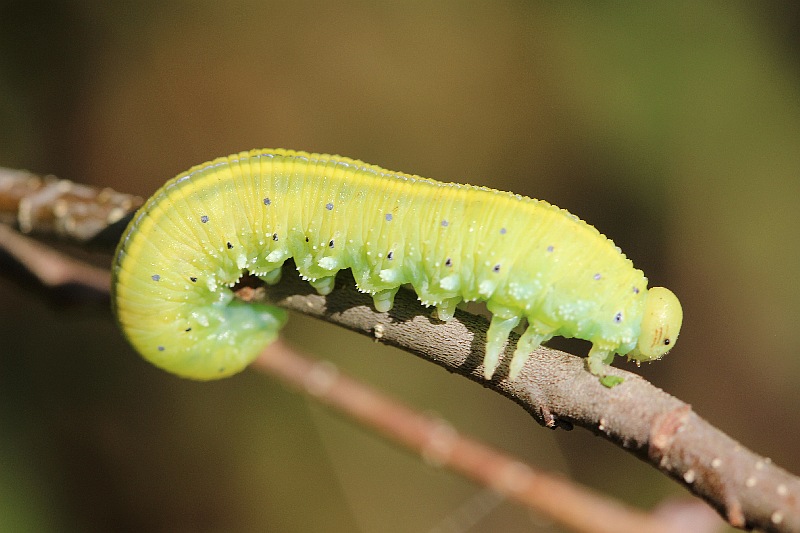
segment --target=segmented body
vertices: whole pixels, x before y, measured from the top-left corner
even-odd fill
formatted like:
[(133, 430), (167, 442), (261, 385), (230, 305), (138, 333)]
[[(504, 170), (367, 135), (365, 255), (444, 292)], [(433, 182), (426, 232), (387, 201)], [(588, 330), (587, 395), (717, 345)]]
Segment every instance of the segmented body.
[(646, 279), (608, 238), (573, 215), (546, 202), (486, 188), (441, 182), (391, 171), (342, 157), (281, 150), (254, 150), (196, 166), (166, 183), (135, 216), (121, 241), (114, 264), (114, 308), (129, 341), (150, 361), (174, 373), (201, 380), (230, 375), (244, 368), (275, 335), (285, 319), (281, 309), (234, 300), (230, 287), (246, 271), (274, 283), (285, 260), (293, 258), (300, 273), (322, 293), (330, 292), (336, 271), (350, 268), (360, 289), (373, 295), (377, 310), (387, 312), (400, 285), (410, 283), (424, 305), (436, 306), (441, 319), (451, 318), (456, 304), (463, 300), (485, 301), (493, 316), (488, 335), (485, 374), (490, 378), (499, 364), (499, 355), (511, 329), (524, 318), (528, 323), (509, 369), (513, 378), (535, 346), (555, 335), (581, 338), (593, 342), (594, 372), (618, 353), (625, 354), (636, 348), (647, 298)]

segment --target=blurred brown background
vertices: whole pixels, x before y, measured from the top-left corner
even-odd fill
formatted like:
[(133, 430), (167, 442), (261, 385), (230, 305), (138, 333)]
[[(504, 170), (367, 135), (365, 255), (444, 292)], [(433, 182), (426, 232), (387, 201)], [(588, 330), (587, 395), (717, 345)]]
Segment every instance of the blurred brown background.
[[(338, 153), (387, 167), (443, 180), (486, 185), (548, 200), (579, 215), (613, 238), (655, 284), (668, 285), (682, 298), (686, 317), (680, 341), (669, 357), (640, 371), (746, 445), (800, 474), (800, 334), (800, 36), (800, 10), (793, 3), (668, 1), (638, 4), (496, 2), (162, 2), (0, 1), (0, 163), (148, 196), (170, 176), (215, 156), (258, 147), (282, 147)], [(202, 384), (179, 380), (142, 362), (124, 342), (105, 304), (67, 303), (6, 272), (0, 274), (0, 519), (1, 531), (430, 531), (468, 507), (487, 507), (472, 531), (553, 531), (542, 520), (437, 467), (426, 464), (261, 376), (248, 372), (226, 381)], [(516, 405), (446, 371), (341, 330), (294, 315), (285, 331), (286, 339), (394, 395), (542, 468), (554, 470), (645, 509), (684, 492), (679, 486), (585, 430), (551, 432), (538, 426)]]

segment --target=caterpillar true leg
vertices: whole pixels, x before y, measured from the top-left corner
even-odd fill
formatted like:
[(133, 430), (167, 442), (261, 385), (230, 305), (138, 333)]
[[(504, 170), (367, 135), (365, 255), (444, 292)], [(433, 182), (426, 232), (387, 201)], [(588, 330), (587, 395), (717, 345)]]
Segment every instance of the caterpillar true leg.
[(512, 329), (518, 325), (521, 319), (519, 316), (512, 316), (504, 317), (503, 314), (493, 314), (487, 334), (486, 352), (484, 358), (484, 376), (487, 380), (491, 379), (497, 367), (499, 366), (500, 354), (505, 344)]
[(604, 376), (606, 368), (613, 360), (614, 356), (614, 351), (599, 347), (596, 343), (590, 351), (588, 356), (587, 363), (589, 370), (594, 374), (598, 376)]
[(610, 376), (606, 374), (607, 367), (614, 359), (615, 353), (612, 349), (604, 348), (595, 343), (587, 356), (587, 365), (591, 373), (597, 376), (602, 384), (607, 387), (612, 387), (622, 382), (624, 379), (617, 376)]
[(539, 345), (552, 337), (552, 333), (542, 333), (538, 327), (531, 324), (519, 339), (510, 363), (509, 374), (509, 380), (515, 380), (524, 365), (533, 351), (537, 349)]

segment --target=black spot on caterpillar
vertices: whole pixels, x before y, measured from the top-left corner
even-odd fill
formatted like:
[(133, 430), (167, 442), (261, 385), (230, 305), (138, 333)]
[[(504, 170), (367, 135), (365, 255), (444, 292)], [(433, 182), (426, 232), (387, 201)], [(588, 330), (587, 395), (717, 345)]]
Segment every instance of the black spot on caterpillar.
[(282, 263), (293, 257), (299, 271), (322, 295), (331, 292), (336, 272), (350, 267), (360, 290), (372, 294), (377, 311), (390, 311), (397, 289), (411, 283), (423, 305), (436, 306), (440, 320), (451, 319), (458, 301), (485, 301), (492, 315), (484, 360), (484, 376), (490, 380), (499, 364), (499, 356), (511, 330), (524, 318), (528, 323), (510, 362), (509, 378), (515, 379), (532, 350), (555, 335), (592, 341), (587, 367), (601, 378), (616, 353), (640, 361), (659, 359), (676, 343), (682, 320), (682, 309), (673, 292), (659, 286), (646, 290), (647, 280), (608, 238), (575, 216), (546, 202), (482, 187), (446, 183), (395, 172), (344, 157), (283, 150), (254, 150), (207, 162), (173, 178), (151, 197), (131, 221), (118, 247), (113, 267), (115, 314), (128, 339), (144, 357), (164, 369), (186, 377), (203, 380), (224, 377), (244, 369), (275, 336), (286, 319), (283, 309), (235, 300), (230, 289), (246, 270), (269, 283), (277, 282)]

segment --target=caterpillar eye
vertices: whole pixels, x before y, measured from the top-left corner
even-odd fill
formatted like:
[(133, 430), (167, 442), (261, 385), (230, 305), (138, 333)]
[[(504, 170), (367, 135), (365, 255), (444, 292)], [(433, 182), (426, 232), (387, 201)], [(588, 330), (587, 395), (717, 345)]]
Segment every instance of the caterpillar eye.
[(671, 345), (670, 344), (670, 340), (669, 338), (665, 338), (663, 342), (665, 346)]

